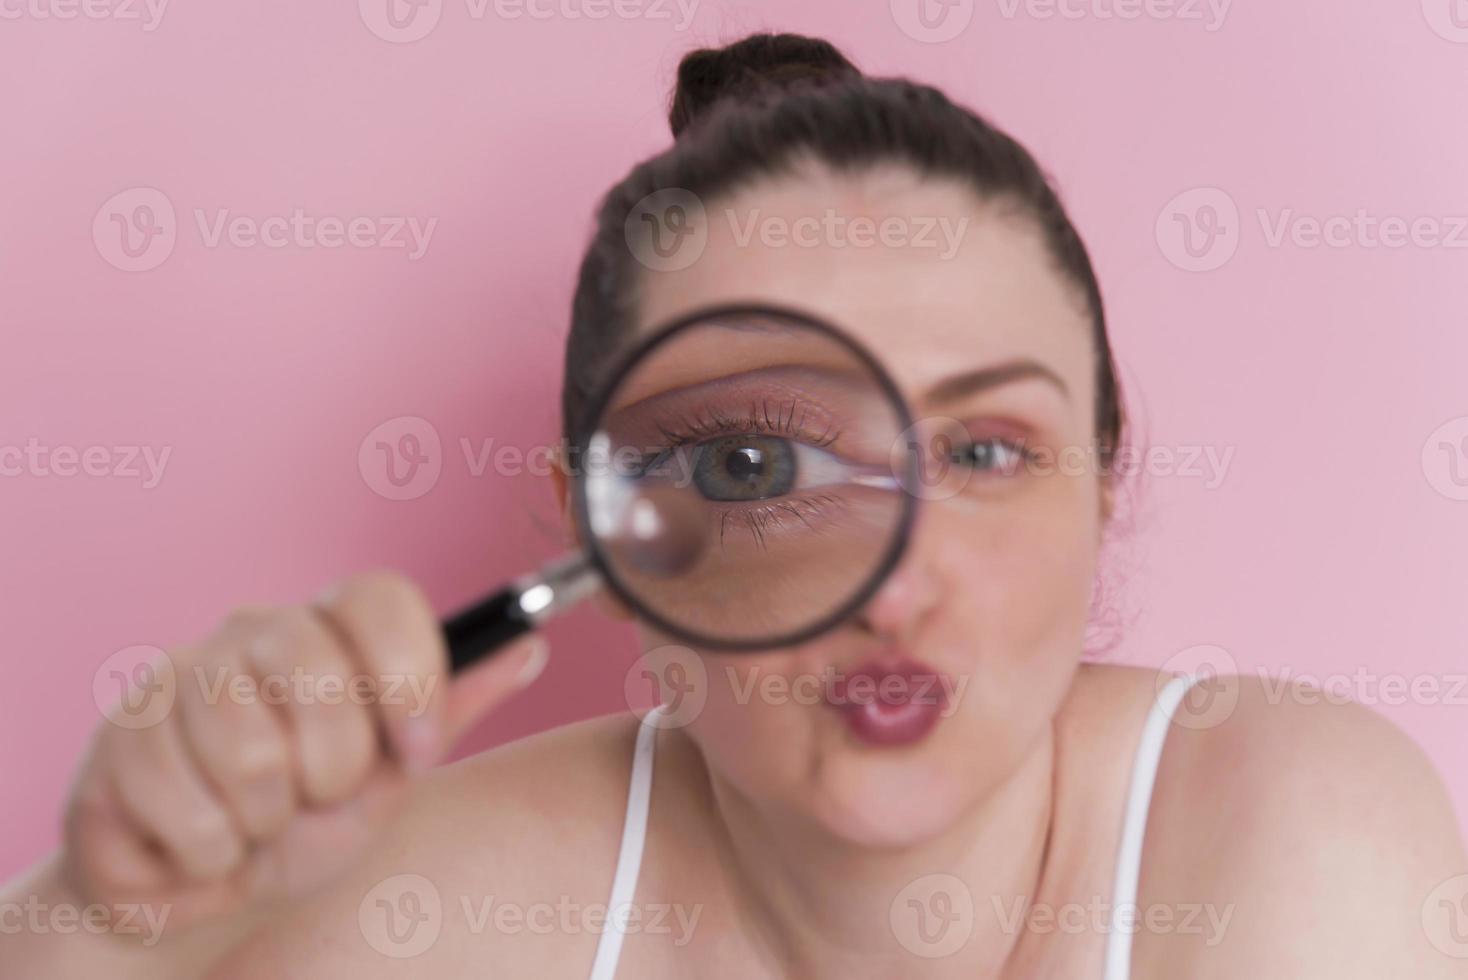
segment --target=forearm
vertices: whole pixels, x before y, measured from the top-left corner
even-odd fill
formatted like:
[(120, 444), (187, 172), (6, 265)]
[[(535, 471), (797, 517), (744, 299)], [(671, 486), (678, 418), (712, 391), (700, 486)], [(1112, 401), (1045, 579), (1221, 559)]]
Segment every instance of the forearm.
[(40, 978), (107, 977), (112, 980), (190, 980), (204, 976), (234, 947), (253, 931), (256, 924), (239, 920), (182, 931), (171, 926), (169, 905), (90, 903), (78, 897), (65, 881), (55, 855), (0, 886), (0, 965), (5, 976)]

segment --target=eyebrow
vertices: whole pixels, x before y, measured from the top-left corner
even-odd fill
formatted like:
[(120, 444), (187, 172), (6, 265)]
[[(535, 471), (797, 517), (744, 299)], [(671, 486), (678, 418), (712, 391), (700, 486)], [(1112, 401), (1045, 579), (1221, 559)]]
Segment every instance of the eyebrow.
[(1051, 384), (1066, 398), (1070, 397), (1069, 389), (1062, 378), (1050, 368), (1034, 360), (1019, 359), (950, 376), (929, 388), (925, 399), (932, 404), (940, 404), (954, 401), (962, 397), (1005, 384), (1033, 378), (1043, 380)]

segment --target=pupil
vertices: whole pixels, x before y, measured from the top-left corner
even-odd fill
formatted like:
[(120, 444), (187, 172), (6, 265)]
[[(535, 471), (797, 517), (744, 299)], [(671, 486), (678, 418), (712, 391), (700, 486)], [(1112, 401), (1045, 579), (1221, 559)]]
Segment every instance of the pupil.
[(725, 471), (736, 480), (744, 482), (754, 482), (763, 475), (765, 468), (764, 455), (761, 450), (751, 447), (742, 447), (733, 451), (725, 458)]

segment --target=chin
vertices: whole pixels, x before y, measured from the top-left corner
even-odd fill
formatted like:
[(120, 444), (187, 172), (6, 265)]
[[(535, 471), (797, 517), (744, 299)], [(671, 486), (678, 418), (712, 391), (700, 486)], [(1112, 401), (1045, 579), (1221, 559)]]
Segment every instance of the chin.
[(957, 820), (966, 807), (972, 787), (915, 759), (874, 758), (868, 753), (854, 752), (828, 761), (812, 784), (809, 805), (814, 819), (833, 836), (858, 846), (881, 849), (903, 849), (939, 836)]

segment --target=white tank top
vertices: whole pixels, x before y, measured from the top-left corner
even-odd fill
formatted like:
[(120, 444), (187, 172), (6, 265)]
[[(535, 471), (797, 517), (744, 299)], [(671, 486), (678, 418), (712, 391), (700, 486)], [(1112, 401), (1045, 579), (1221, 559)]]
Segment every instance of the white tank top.
[[(646, 837), (658, 719), (660, 707), (651, 710), (641, 723), (636, 742), (620, 851), (608, 904), (607, 928), (601, 933), (590, 980), (614, 980), (625, 933), (626, 917), (614, 918), (612, 910), (632, 908)], [(1178, 675), (1162, 688), (1150, 709), (1134, 757), (1121, 837), (1115, 867), (1112, 908), (1135, 907), (1145, 828), (1158, 764), (1174, 711), (1190, 687), (1200, 678)], [(1118, 927), (1115, 915), (1106, 942), (1103, 980), (1129, 980), (1132, 932)]]

